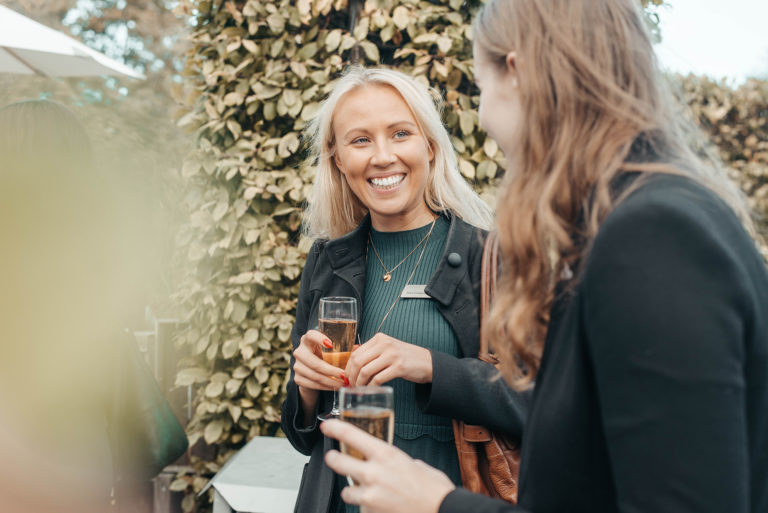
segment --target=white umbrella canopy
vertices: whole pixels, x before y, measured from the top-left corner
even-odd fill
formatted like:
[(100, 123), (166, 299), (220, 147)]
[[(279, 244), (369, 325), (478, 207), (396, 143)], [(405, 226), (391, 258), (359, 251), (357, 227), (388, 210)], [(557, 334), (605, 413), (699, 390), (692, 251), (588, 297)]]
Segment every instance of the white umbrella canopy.
[(0, 72), (23, 74), (35, 74), (54, 77), (94, 76), (98, 75), (125, 76), (140, 79), (146, 78), (125, 65), (107, 57), (59, 31), (50, 28), (0, 5)]

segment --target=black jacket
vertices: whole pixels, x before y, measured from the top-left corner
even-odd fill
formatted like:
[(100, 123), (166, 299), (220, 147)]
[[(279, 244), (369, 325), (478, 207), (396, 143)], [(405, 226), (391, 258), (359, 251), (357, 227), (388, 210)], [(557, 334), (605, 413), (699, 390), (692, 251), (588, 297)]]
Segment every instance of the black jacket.
[(754, 245), (731, 210), (711, 192), (685, 178), (657, 174), (616, 207), (601, 226), (582, 268), (584, 273), (570, 293), (559, 296), (553, 307), (541, 366), (523, 437), (521, 479), (518, 507), (456, 489), (442, 503), (440, 513), (529, 511), (535, 513), (768, 513), (768, 272)]
[[(426, 293), (438, 302), (438, 309), (455, 332), (463, 357), (457, 358), (443, 353), (433, 352), (433, 383), (416, 387), (418, 405), (427, 413), (462, 419), (475, 424), (483, 424), (517, 436), (521, 434), (526, 404), (525, 397), (510, 390), (502, 380), (492, 380), (496, 373), (493, 367), (477, 359), (479, 324), (479, 287), (482, 249), (486, 233), (452, 216), (442, 257), (426, 288)], [(365, 249), (371, 220), (367, 217), (353, 232), (334, 240), (316, 242), (310, 250), (302, 276), (298, 301), (296, 320), (292, 333), (293, 347), (297, 347), (303, 334), (317, 325), (319, 298), (326, 296), (349, 296), (357, 298), (361, 313), (366, 279)], [(321, 435), (316, 421), (310, 428), (303, 428), (303, 412), (300, 406), (298, 389), (293, 379), (293, 358), (290, 379), (287, 388), (287, 397), (283, 405), (281, 427), (294, 447), (303, 454), (312, 455), (305, 468), (295, 512), (322, 513), (329, 511), (335, 487), (334, 474), (323, 462), (323, 454), (333, 447), (333, 442)], [(332, 394), (327, 392), (320, 395), (317, 411), (330, 410)]]

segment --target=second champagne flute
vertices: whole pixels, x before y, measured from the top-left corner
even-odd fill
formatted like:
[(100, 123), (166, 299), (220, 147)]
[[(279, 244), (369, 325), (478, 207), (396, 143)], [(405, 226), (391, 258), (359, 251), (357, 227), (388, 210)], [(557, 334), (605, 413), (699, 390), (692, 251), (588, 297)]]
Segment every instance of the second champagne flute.
[[(322, 348), (322, 356), (323, 360), (340, 369), (345, 369), (347, 363), (354, 344), (357, 327), (357, 302), (355, 298), (334, 296), (321, 298), (319, 303), (318, 330), (331, 340), (333, 348)], [(319, 415), (320, 421), (329, 418), (338, 418), (340, 413), (338, 407), (338, 389), (334, 393), (332, 410), (328, 413)]]
[[(352, 424), (359, 428), (391, 445), (393, 443), (395, 422), (394, 413), (393, 388), (389, 386), (360, 386), (356, 387), (346, 387), (341, 390), (341, 420)], [(359, 459), (365, 459), (361, 453), (341, 442), (341, 452)], [(351, 478), (347, 477), (349, 483), (354, 486), (354, 482)]]

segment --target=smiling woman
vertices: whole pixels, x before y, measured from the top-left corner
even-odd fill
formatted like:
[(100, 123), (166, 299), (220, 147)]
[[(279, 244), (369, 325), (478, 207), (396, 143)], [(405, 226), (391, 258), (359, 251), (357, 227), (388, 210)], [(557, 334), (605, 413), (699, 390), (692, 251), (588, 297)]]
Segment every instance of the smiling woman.
[[(309, 128), (316, 171), (313, 196), (305, 215), (305, 232), (317, 240), (309, 253), (302, 277), (292, 338), (294, 349), (286, 398), (282, 413), (282, 428), (296, 449), (311, 456), (299, 493), (296, 511), (317, 513), (357, 511), (339, 500), (344, 483), (323, 463), (323, 454), (333, 446), (319, 431), (316, 412), (329, 410), (331, 392), (343, 383), (354, 385), (389, 385), (394, 388), (395, 416), (394, 445), (446, 473), (457, 484), (461, 484), (451, 418), (492, 426), (515, 436), (521, 431), (524, 396), (511, 390), (500, 380), (492, 381), (493, 401), (476, 397), (471, 391), (486, 387), (496, 372), (494, 366), (478, 360), (478, 291), (482, 248), (491, 215), (490, 210), (460, 176), (455, 155), (434, 99), (426, 87), (404, 74), (391, 70), (354, 68), (339, 80)], [(344, 370), (332, 367), (320, 358), (325, 335), (316, 330), (319, 300), (326, 296), (353, 296), (360, 307), (356, 338), (364, 343), (353, 351)]]

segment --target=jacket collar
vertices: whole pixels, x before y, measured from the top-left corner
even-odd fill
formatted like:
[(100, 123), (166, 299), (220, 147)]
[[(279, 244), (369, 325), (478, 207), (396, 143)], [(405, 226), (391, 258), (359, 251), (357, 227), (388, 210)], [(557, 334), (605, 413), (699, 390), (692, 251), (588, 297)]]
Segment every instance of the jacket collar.
[(366, 215), (357, 227), (352, 231), (336, 239), (328, 241), (324, 248), (332, 268), (336, 270), (343, 268), (351, 263), (365, 261), (365, 251), (368, 235), (371, 225), (370, 215)]
[[(432, 298), (444, 305), (451, 304), (459, 284), (467, 272), (469, 265), (469, 251), (472, 247), (471, 238), (474, 231), (470, 225), (449, 213), (441, 213), (451, 222), (442, 255), (425, 291)], [(327, 241), (324, 250), (334, 273), (352, 285), (362, 296), (364, 292), (366, 261), (366, 247), (371, 224), (370, 215), (366, 215), (359, 225), (352, 231), (339, 238)], [(461, 265), (451, 266), (448, 262), (448, 256), (456, 252), (461, 258)]]
[[(466, 273), (469, 266), (469, 250), (472, 246), (470, 238), (473, 232), (472, 227), (462, 220), (448, 213), (443, 214), (451, 221), (443, 252), (436, 268), (425, 290), (428, 295), (444, 305), (448, 305), (452, 302), (460, 282)], [(448, 264), (448, 256), (453, 253), (457, 253), (461, 258), (461, 264), (455, 267)]]

